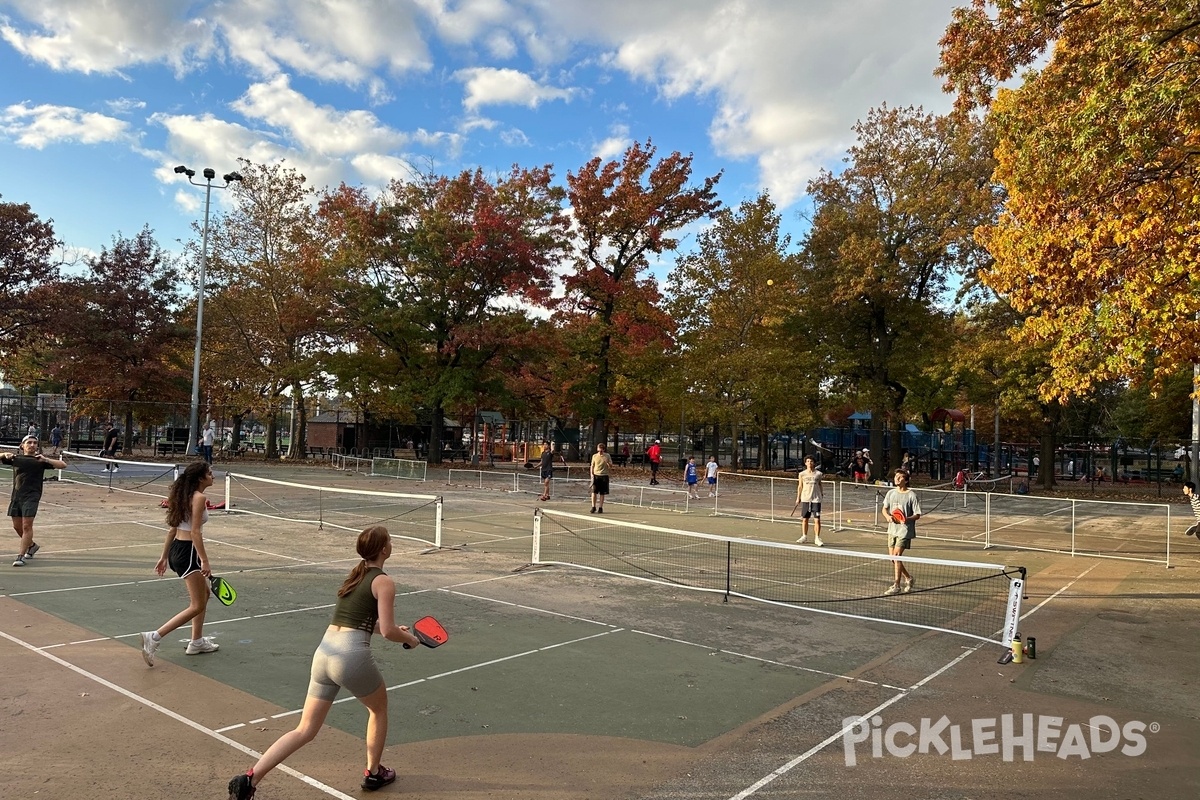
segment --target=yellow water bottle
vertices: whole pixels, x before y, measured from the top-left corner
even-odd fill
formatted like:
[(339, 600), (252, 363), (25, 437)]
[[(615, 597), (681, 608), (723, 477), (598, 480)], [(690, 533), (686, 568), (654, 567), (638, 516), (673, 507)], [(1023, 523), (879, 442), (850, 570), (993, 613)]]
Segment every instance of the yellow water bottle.
[(1014, 635), (1011, 646), (1013, 656), (1012, 661), (1015, 663), (1023, 663), (1024, 661), (1023, 647), (1021, 638), (1019, 633)]

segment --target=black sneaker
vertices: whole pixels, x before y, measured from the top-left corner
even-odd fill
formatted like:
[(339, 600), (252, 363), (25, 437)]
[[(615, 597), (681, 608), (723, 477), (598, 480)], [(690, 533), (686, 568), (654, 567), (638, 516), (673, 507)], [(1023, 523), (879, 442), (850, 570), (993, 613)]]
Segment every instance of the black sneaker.
[(246, 773), (237, 776), (231, 779), (228, 784), (229, 800), (249, 800), (255, 795), (255, 788), (251, 782), (251, 773)]
[(40, 550), (40, 546), (35, 542), (30, 545), (25, 554), (25, 558), (31, 558)]
[(376, 773), (372, 775), (369, 771), (365, 771), (363, 780), (361, 786), (364, 790), (373, 791), (381, 788), (395, 781), (396, 777), (396, 772), (392, 769), (380, 765)]
[(597, 509), (594, 507), (593, 507), (590, 509), (590, 513), (596, 513)]
[(603, 514), (603, 509), (602, 507), (598, 507), (596, 510), (596, 513), (601, 514)]

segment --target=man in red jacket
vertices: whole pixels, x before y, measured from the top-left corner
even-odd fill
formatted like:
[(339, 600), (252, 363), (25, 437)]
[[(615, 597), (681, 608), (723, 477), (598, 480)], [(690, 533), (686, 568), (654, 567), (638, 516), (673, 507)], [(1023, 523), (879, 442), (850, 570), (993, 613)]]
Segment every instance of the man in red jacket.
[(650, 462), (651, 472), (651, 476), (650, 485), (658, 485), (657, 475), (661, 464), (661, 450), (660, 441), (656, 439), (652, 445), (648, 448), (647, 453)]

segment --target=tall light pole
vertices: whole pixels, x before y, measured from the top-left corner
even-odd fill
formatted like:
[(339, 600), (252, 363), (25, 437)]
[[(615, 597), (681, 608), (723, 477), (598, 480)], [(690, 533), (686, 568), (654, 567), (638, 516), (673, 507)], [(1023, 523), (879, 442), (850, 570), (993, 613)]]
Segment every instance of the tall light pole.
[(203, 311), (207, 257), (207, 247), (211, 193), (212, 188), (227, 189), (233, 182), (242, 180), (242, 176), (235, 171), (223, 175), (224, 185), (214, 186), (212, 182), (216, 176), (215, 170), (206, 167), (202, 172), (206, 182), (202, 183), (194, 181), (195, 171), (183, 165), (174, 168), (175, 174), (184, 174), (192, 185), (205, 187), (206, 191), (204, 221), (202, 231), (202, 245), (199, 275), (197, 302), (197, 316), (191, 394), (191, 403), (187, 450), (187, 454), (194, 454), (198, 451), (200, 366), (203, 326)]

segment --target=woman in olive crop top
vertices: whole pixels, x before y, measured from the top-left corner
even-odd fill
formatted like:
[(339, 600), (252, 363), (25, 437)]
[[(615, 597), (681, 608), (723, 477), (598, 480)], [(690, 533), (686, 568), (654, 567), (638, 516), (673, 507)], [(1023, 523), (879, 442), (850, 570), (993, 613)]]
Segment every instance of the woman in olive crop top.
[(229, 800), (247, 800), (254, 796), (256, 786), (267, 773), (317, 736), (340, 688), (346, 688), (368, 708), (366, 771), (361, 786), (368, 790), (378, 789), (394, 781), (397, 773), (380, 763), (386, 739), (388, 722), (386, 685), (371, 653), (370, 640), (375, 632), (391, 641), (415, 647), (419, 642), (406, 626), (396, 626), (394, 608), (395, 585), (381, 568), (392, 552), (390, 537), (384, 526), (371, 526), (359, 534), (356, 550), (362, 559), (352, 570), (340, 589), (332, 620), (313, 658), (307, 698), (297, 727), (277, 740), (248, 772), (229, 780)]

